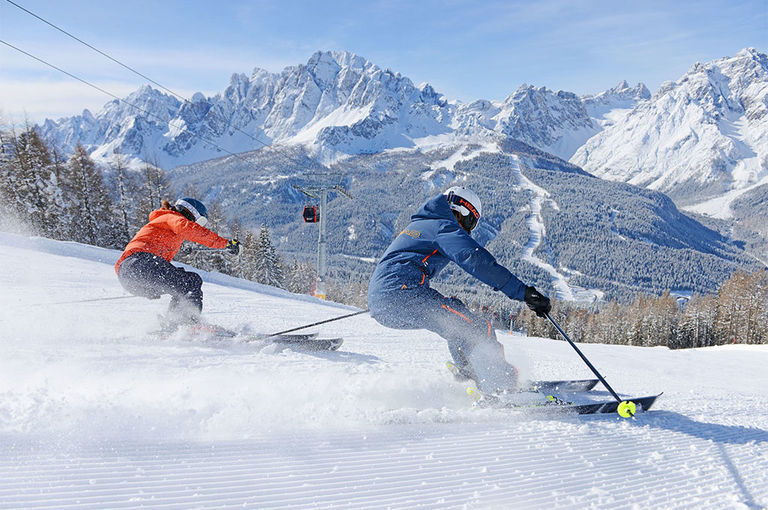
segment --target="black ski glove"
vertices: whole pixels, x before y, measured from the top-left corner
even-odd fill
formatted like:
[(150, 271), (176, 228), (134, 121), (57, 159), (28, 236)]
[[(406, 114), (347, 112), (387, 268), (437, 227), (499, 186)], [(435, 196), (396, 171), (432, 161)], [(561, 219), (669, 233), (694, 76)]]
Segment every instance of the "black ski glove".
[(239, 253), (240, 249), (240, 242), (236, 239), (232, 239), (227, 241), (226, 249), (227, 249), (230, 254), (236, 255)]
[(551, 304), (550, 299), (542, 294), (533, 287), (529, 286), (525, 288), (524, 301), (529, 308), (536, 313), (537, 316), (542, 318), (551, 311)]

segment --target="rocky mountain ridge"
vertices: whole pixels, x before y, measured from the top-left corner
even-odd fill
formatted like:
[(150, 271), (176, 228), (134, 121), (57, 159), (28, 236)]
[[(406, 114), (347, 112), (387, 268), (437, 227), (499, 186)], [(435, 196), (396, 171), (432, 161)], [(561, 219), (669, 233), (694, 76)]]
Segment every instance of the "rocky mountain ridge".
[(625, 82), (596, 96), (579, 97), (572, 93), (523, 85), (503, 101), (480, 100), (465, 104), (450, 101), (427, 84), (417, 87), (410, 79), (390, 70), (384, 70), (362, 57), (346, 52), (316, 52), (305, 64), (288, 67), (278, 74), (257, 68), (250, 75), (232, 74), (229, 86), (221, 93), (208, 98), (197, 92), (189, 101), (182, 101), (145, 85), (123, 101), (112, 101), (95, 115), (86, 110), (81, 115), (56, 121), (48, 120), (38, 128), (45, 138), (69, 153), (79, 140), (97, 161), (108, 162), (116, 149), (131, 158), (154, 162), (167, 169), (178, 165), (257, 149), (274, 143), (306, 146), (314, 156), (325, 162), (357, 154), (368, 154), (390, 149), (430, 146), (482, 139), (491, 144), (510, 137), (567, 159), (590, 137), (602, 130), (607, 116), (616, 109), (624, 109), (648, 96), (647, 90), (642, 83), (631, 89)]

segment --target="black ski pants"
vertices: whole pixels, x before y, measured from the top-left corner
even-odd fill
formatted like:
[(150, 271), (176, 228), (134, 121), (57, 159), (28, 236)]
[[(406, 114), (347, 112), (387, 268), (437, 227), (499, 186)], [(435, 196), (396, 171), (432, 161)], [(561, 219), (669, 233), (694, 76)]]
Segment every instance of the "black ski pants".
[(170, 294), (172, 298), (168, 310), (169, 316), (199, 316), (202, 309), (203, 294), (202, 289), (202, 278), (196, 273), (187, 271), (180, 267), (175, 266), (161, 257), (145, 252), (138, 252), (127, 257), (120, 265), (118, 278), (122, 286), (133, 295), (156, 299), (165, 294)]

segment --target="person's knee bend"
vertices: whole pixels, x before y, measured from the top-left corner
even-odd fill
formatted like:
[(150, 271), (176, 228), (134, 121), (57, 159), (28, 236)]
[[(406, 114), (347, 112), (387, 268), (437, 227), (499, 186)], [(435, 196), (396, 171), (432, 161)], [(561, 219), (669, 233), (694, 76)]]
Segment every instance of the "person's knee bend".
[(192, 272), (186, 272), (184, 280), (184, 287), (186, 292), (199, 292), (202, 286), (203, 281), (199, 274)]

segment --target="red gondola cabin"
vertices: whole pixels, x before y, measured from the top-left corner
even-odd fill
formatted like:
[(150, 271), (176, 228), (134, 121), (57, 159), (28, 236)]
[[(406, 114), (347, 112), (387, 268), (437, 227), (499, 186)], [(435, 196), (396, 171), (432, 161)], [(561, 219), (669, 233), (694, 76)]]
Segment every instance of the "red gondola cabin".
[(305, 222), (310, 223), (315, 223), (319, 221), (317, 213), (316, 206), (312, 205), (306, 205), (303, 210), (303, 218)]

